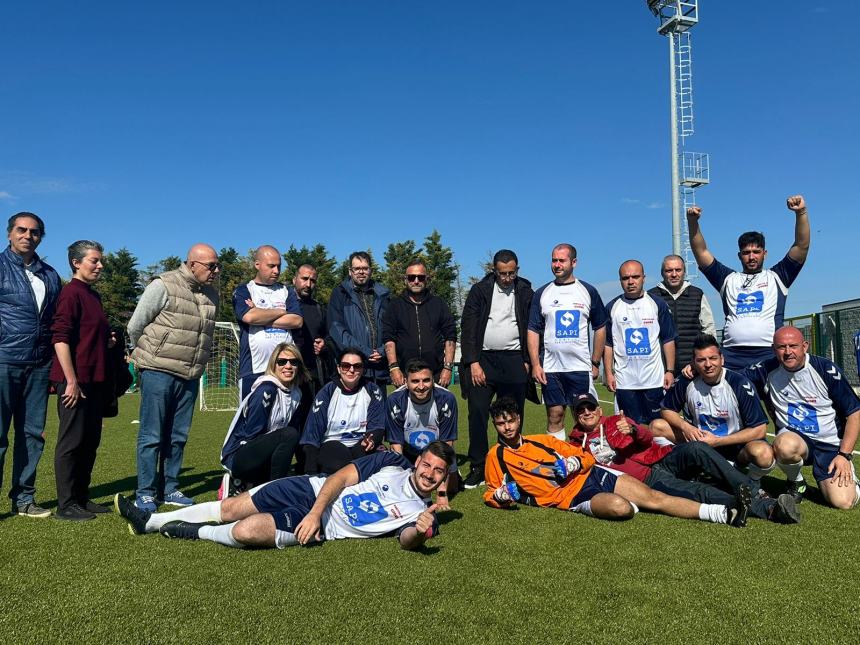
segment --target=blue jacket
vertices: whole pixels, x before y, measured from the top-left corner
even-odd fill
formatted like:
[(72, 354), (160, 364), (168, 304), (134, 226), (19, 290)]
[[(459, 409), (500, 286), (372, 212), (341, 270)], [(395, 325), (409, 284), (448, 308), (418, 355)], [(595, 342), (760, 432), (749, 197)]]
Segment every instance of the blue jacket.
[(375, 336), (371, 338), (370, 327), (351, 280), (347, 279), (333, 290), (328, 307), (327, 315), (329, 327), (329, 335), (338, 352), (349, 347), (356, 347), (367, 355), (376, 350), (382, 355), (382, 361), (365, 369), (365, 378), (388, 380), (388, 371), (384, 348), (382, 319), (389, 300), (389, 290), (375, 280), (373, 284), (374, 298), (373, 311), (375, 326)]
[(0, 364), (39, 365), (47, 362), (52, 358), (51, 325), (61, 285), (58, 273), (35, 254), (29, 270), (45, 282), (46, 293), (40, 312), (37, 308), (35, 296), (28, 278), (25, 273), (23, 259), (8, 247), (0, 255)]

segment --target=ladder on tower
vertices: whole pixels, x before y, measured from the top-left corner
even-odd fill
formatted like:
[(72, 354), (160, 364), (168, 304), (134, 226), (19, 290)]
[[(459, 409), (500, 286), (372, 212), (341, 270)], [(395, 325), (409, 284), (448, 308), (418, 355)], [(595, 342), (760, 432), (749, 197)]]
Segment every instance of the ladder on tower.
[(691, 36), (687, 31), (679, 33), (674, 33), (670, 36), (675, 42), (676, 92), (678, 128), (679, 135), (683, 138), (694, 134), (692, 86), (692, 59)]
[(682, 185), (681, 190), (682, 203), (683, 207), (681, 221), (682, 219), (681, 244), (681, 255), (685, 264), (686, 274), (686, 279), (691, 282), (698, 277), (698, 265), (693, 254), (689, 239), (689, 230), (686, 216), (686, 212), (688, 208), (696, 204), (695, 195), (695, 188), (687, 185)]

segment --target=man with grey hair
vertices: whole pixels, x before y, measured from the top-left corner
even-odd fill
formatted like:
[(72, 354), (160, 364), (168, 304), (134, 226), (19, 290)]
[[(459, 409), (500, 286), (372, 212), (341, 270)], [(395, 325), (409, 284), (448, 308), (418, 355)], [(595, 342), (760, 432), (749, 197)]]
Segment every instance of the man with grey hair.
[(8, 431), (14, 419), (15, 443), (10, 494), (13, 514), (28, 517), (50, 517), (50, 511), (35, 504), (35, 483), (37, 466), (43, 451), (49, 375), (52, 355), (51, 324), (61, 284), (58, 273), (35, 253), (45, 233), (44, 222), (34, 213), (20, 212), (9, 218), (7, 228), (8, 246), (0, 255), (0, 394), (0, 487), (2, 487), (3, 465), (8, 444)]
[(132, 356), (140, 372), (141, 400), (137, 451), (138, 483), (135, 503), (142, 509), (153, 512), (157, 509), (156, 499), (173, 506), (187, 506), (194, 503), (178, 489), (178, 478), (198, 390), (198, 381), (204, 370), (210, 354), (219, 298), (215, 284), (221, 268), (215, 249), (206, 244), (196, 244), (189, 249), (186, 261), (178, 269), (158, 275), (146, 288), (128, 324), (129, 338), (135, 346)]
[(693, 342), (700, 333), (716, 336), (714, 317), (709, 303), (702, 290), (686, 280), (685, 261), (678, 255), (667, 255), (663, 260), (661, 268), (662, 281), (647, 291), (648, 295), (655, 299), (659, 298), (665, 302), (672, 315), (676, 331), (676, 344), (675, 377), (679, 375), (681, 368), (691, 363), (693, 356)]

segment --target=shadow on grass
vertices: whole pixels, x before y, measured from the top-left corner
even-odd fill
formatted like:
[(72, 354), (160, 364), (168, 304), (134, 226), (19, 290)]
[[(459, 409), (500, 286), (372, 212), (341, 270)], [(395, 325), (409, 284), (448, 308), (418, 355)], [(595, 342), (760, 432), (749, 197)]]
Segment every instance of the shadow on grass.
[(450, 510), (437, 512), (437, 520), (440, 525), (445, 525), (452, 521), (458, 520), (462, 518), (464, 514), (458, 510), (452, 509)]

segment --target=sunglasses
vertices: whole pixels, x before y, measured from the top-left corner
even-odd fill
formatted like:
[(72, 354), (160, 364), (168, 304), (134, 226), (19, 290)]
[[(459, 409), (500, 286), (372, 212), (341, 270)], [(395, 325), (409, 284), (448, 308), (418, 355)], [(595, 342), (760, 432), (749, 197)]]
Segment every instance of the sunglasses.
[(426, 282), (427, 276), (422, 274), (407, 274), (405, 279), (409, 282), (422, 282), (420, 283)]
[(364, 366), (362, 362), (356, 363), (343, 362), (339, 362), (338, 367), (345, 372), (356, 371), (361, 371)]
[(221, 269), (221, 264), (217, 262), (211, 262), (207, 263), (198, 261), (192, 261), (192, 264), (200, 264), (204, 266), (211, 272), (217, 271)]
[(598, 406), (588, 403), (580, 405), (576, 409), (576, 413), (579, 414), (583, 412), (592, 412), (596, 410)]
[(301, 360), (294, 358), (276, 358), (276, 365), (279, 367), (283, 367), (288, 364), (294, 367), (297, 367), (301, 365)]

